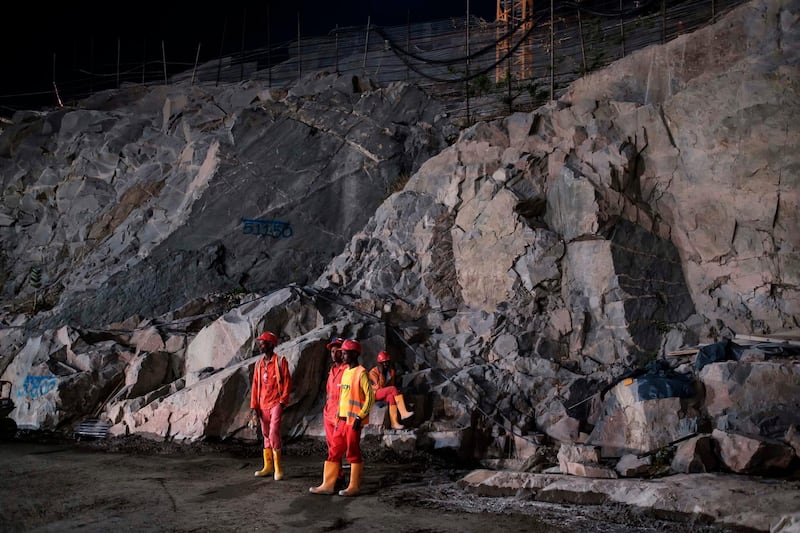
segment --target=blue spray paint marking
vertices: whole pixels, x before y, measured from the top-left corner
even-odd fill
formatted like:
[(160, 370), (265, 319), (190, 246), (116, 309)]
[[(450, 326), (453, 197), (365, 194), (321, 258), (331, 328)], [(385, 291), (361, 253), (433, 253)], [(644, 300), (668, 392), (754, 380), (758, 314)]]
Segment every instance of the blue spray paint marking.
[(268, 236), (276, 238), (289, 238), (294, 234), (290, 223), (276, 220), (266, 220), (242, 218), (243, 228), (243, 234), (247, 235), (264, 236)]
[[(25, 380), (23, 386), (23, 390), (26, 396), (33, 399), (46, 395), (55, 388), (58, 382), (57, 378), (50, 376), (38, 376), (28, 375)], [(23, 396), (19, 391), (17, 396)]]

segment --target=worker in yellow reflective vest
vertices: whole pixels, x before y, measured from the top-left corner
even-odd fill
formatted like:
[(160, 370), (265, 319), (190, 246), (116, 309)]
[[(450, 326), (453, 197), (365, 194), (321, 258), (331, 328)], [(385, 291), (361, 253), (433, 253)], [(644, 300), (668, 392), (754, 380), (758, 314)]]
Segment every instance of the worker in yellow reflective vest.
[(310, 492), (316, 494), (333, 494), (336, 481), (340, 468), (342, 456), (346, 457), (351, 466), (350, 481), (348, 487), (338, 492), (339, 496), (355, 496), (360, 492), (363, 470), (363, 459), (360, 446), (361, 431), (363, 422), (367, 418), (375, 400), (374, 392), (370, 384), (366, 369), (357, 363), (361, 352), (361, 345), (357, 340), (347, 339), (342, 342), (343, 364), (348, 366), (341, 376), (338, 417), (339, 419), (334, 432), (327, 459), (324, 465), (323, 481), (320, 486), (309, 488)]

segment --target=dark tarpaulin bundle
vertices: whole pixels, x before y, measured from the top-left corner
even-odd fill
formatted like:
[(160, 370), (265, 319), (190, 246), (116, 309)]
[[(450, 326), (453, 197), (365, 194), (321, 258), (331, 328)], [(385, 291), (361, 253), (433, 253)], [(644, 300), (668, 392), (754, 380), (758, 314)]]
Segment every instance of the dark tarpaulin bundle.
[(678, 372), (670, 368), (669, 364), (663, 360), (657, 360), (649, 363), (646, 367), (634, 370), (621, 376), (604, 390), (601, 396), (620, 381), (631, 380), (628, 386), (635, 387), (635, 395), (639, 401), (662, 398), (677, 397), (686, 398), (694, 396), (695, 392), (694, 381), (692, 377)]
[(761, 342), (751, 345), (739, 345), (728, 338), (716, 343), (704, 346), (697, 353), (694, 365), (698, 372), (705, 366), (711, 363), (727, 361), (738, 361), (746, 350), (756, 350), (764, 355), (764, 358), (800, 356), (800, 346), (792, 345), (780, 342)]
[(745, 348), (729, 340), (728, 338), (716, 343), (704, 346), (697, 353), (694, 365), (695, 370), (699, 372), (702, 368), (708, 364), (718, 362), (734, 360), (738, 360)]

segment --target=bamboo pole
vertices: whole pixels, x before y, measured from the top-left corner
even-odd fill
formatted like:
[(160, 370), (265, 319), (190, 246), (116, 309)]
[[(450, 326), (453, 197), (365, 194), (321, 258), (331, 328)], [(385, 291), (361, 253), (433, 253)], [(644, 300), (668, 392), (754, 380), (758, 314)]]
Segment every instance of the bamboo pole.
[(90, 70), (91, 74), (90, 79), (90, 93), (94, 92), (93, 88), (94, 80), (94, 39), (93, 35), (90, 39)]
[[(406, 54), (410, 53), (410, 9), (407, 10), (406, 41)], [(408, 81), (410, 77), (410, 70), (407, 63), (405, 68), (406, 72), (406, 81)]]
[(247, 8), (243, 6), (242, 25), (241, 47), (240, 64), (240, 81), (244, 81), (244, 69), (245, 47), (246, 23)]
[(465, 70), (466, 74), (465, 79), (466, 101), (466, 110), (467, 124), (470, 125), (470, 93), (469, 86), (470, 64), (469, 56), (470, 54), (469, 21), (469, 11), (470, 9), (469, 0), (466, 0), (465, 37)]
[(220, 43), (220, 50), (218, 58), (218, 65), (216, 81), (216, 85), (219, 85), (221, 74), (221, 68), (223, 55), (225, 36), (227, 28), (227, 17), (225, 17), (223, 24), (223, 28), (222, 35)]
[(301, 65), (302, 61), (301, 52), (302, 54), (301, 45), (301, 20), (300, 13), (298, 10), (297, 15), (297, 46), (298, 68), (298, 81), (302, 73)]
[(580, 42), (582, 60), (583, 70), (584, 75), (588, 72), (586, 59), (585, 48), (585, 44), (584, 35), (582, 29), (582, 23), (581, 10), (578, 4), (577, 11), (577, 17)]
[(59, 107), (63, 107), (63, 103), (60, 96), (57, 86), (56, 81), (56, 55), (54, 52), (53, 56), (52, 77), (52, 81), (55, 95), (57, 103)]
[(118, 36), (117, 41), (117, 46), (116, 69), (116, 87), (119, 88), (120, 86), (120, 66), (121, 44), (121, 40)]
[(192, 71), (191, 85), (194, 85), (196, 72), (198, 64), (199, 58), (200, 53), (201, 43), (198, 43), (195, 61), (194, 64), (193, 73)]
[(272, 86), (272, 75), (271, 71), (272, 67), (271, 58), (271, 44), (270, 21), (270, 2), (267, 2), (267, 57), (268, 79), (268, 87), (271, 88)]
[(365, 44), (362, 68), (366, 69), (367, 54), (368, 50), (369, 42), (369, 35), (371, 22), (371, 18), (369, 15), (368, 18), (365, 39)]
[(623, 0), (620, 0), (620, 21), (621, 43), (621, 47), (622, 57), (625, 58), (625, 40), (624, 25), (623, 4)]
[(512, 60), (514, 54), (511, 51), (512, 46), (511, 42), (512, 28), (514, 28), (513, 20), (514, 12), (514, 6), (512, 1), (512, 5), (506, 18), (507, 26), (507, 34), (509, 35), (508, 42), (508, 50), (509, 54), (507, 60), (507, 97), (509, 109), (509, 113), (511, 113), (512, 97), (511, 85), (513, 61)]
[(550, 0), (550, 73), (551, 71), (550, 80), (550, 101), (554, 100), (554, 76), (555, 72), (554, 61), (554, 0)]
[(165, 51), (165, 44), (164, 40), (161, 41), (162, 55), (162, 60), (164, 77), (164, 81), (165, 85), (168, 85), (167, 72), (166, 60)]

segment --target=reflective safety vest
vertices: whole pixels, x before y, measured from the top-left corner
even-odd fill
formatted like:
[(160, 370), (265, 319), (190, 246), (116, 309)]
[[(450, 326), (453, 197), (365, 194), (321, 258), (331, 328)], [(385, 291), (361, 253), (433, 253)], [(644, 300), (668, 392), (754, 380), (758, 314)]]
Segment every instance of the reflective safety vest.
[(378, 365), (370, 370), (369, 375), (371, 384), (374, 390), (395, 385), (395, 380), (396, 374), (394, 369), (389, 369), (388, 374), (388, 380), (380, 365)]
[(351, 425), (358, 415), (362, 420), (366, 419), (375, 400), (374, 393), (367, 376), (366, 369), (362, 366), (347, 369), (342, 375), (342, 379), (340, 384), (341, 390), (339, 405), (339, 418), (347, 417), (347, 424)]

